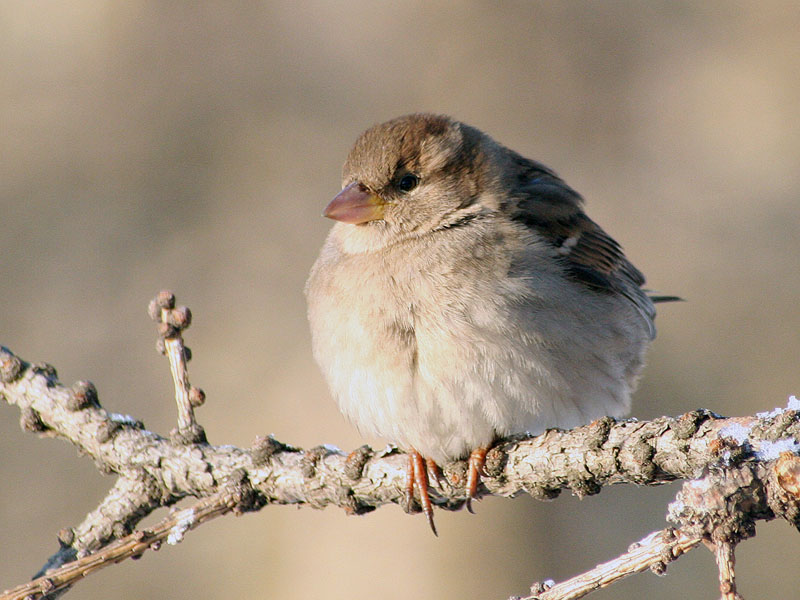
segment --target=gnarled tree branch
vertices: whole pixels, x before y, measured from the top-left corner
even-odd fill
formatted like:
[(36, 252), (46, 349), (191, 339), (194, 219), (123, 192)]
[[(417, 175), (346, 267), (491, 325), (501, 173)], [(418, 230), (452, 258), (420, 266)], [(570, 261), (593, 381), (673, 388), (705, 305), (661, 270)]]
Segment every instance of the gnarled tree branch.
[[(82, 381), (68, 388), (59, 382), (54, 368), (47, 365), (27, 363), (3, 347), (0, 353), (0, 396), (20, 410), (23, 429), (65, 439), (90, 456), (101, 471), (119, 475), (116, 483), (104, 500), (80, 524), (59, 534), (60, 550), (48, 560), (39, 579), (0, 595), (0, 599), (38, 597), (66, 587), (101, 566), (136, 556), (171, 536), (178, 542), (185, 531), (216, 515), (257, 510), (268, 504), (305, 504), (318, 508), (335, 504), (351, 514), (364, 514), (387, 503), (404, 504), (406, 455), (391, 447), (376, 452), (365, 446), (348, 454), (327, 445), (305, 450), (262, 436), (249, 448), (208, 444), (192, 410), (202, 402), (203, 393), (189, 384), (185, 366), (188, 350), (184, 348), (181, 333), (191, 321), (188, 309), (174, 307), (174, 296), (161, 293), (151, 306), (175, 380), (179, 407), (179, 426), (168, 439), (146, 429), (133, 417), (109, 413), (100, 406), (94, 386)], [(604, 485), (626, 483), (653, 485), (680, 479), (689, 479), (670, 508), (670, 519), (679, 527), (652, 534), (618, 559), (562, 584), (534, 587), (532, 599), (578, 598), (625, 575), (648, 568), (659, 569), (702, 541), (713, 545), (719, 563), (722, 597), (734, 599), (733, 547), (753, 532), (755, 520), (782, 517), (796, 526), (800, 523), (800, 459), (795, 455), (800, 445), (800, 402), (792, 399), (788, 408), (746, 417), (724, 418), (705, 410), (645, 422), (602, 419), (571, 431), (550, 430), (537, 437), (522, 437), (500, 441), (488, 452), (481, 493), (508, 496), (525, 492), (539, 499), (554, 498), (565, 488), (580, 496), (598, 493)], [(440, 507), (453, 510), (463, 506), (466, 464), (463, 460), (444, 466), (444, 477), (432, 485), (432, 501)], [(157, 509), (191, 496), (201, 500), (181, 520), (173, 514), (152, 529), (134, 531), (140, 520)]]

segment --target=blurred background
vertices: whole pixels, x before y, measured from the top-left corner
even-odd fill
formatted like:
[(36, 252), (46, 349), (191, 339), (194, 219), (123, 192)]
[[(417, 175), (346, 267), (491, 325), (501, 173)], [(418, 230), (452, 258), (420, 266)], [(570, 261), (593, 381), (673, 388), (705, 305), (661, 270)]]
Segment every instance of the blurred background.
[[(104, 407), (143, 419), (147, 427), (165, 435), (176, 421), (167, 362), (155, 352), (155, 328), (146, 315), (147, 301), (161, 288), (171, 288), (195, 313), (186, 341), (194, 352), (191, 379), (209, 395), (199, 414), (211, 442), (248, 446), (261, 433), (305, 448), (325, 442), (349, 450), (365, 442), (339, 415), (312, 360), (302, 292), (305, 278), (330, 225), (319, 213), (339, 188), (340, 167), (355, 136), (373, 123), (416, 110), (445, 112), (478, 127), (512, 148), (551, 166), (587, 198), (589, 214), (620, 242), (653, 288), (689, 301), (660, 307), (659, 332), (632, 414), (643, 419), (705, 407), (730, 416), (771, 409), (799, 392), (800, 264), (800, 10), (796, 2), (463, 2), (459, 4), (403, 1), (217, 3), (105, 2), (34, 3), (14, 0), (0, 4), (0, 342), (27, 360), (53, 363), (65, 385), (84, 378), (96, 383)], [(339, 511), (271, 507), (257, 514), (217, 520), (188, 535), (184, 543), (92, 576), (71, 594), (81, 598), (496, 598), (525, 593), (532, 581), (575, 575), (624, 551), (629, 543), (664, 525), (666, 506), (678, 488), (617, 487), (583, 500), (484, 499), (474, 515), (438, 512), (439, 539), (432, 537), (423, 518), (390, 506), (359, 519)], [(26, 581), (56, 549), (56, 531), (81, 521), (113, 484), (67, 444), (21, 433), (16, 409), (0, 405), (0, 530), (3, 541), (0, 590)], [(784, 523), (771, 523), (737, 551), (740, 591), (747, 597), (800, 598), (796, 568), (800, 537)], [(665, 579), (643, 573), (594, 598), (711, 598), (717, 595), (716, 571), (710, 553), (700, 549), (671, 566)]]

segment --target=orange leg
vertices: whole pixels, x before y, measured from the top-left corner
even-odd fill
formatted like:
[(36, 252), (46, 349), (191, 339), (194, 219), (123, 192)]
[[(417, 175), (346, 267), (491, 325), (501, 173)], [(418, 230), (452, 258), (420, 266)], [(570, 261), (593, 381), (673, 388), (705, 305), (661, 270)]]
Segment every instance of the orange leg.
[(415, 449), (408, 452), (409, 460), (406, 476), (406, 494), (407, 506), (412, 506), (414, 486), (416, 485), (419, 492), (421, 507), (434, 534), (438, 536), (433, 517), (433, 509), (429, 494), (429, 481), (426, 466), (426, 461)]
[(483, 469), (486, 457), (488, 451), (488, 447), (481, 447), (472, 451), (469, 457), (468, 464), (468, 473), (466, 489), (466, 506), (469, 512), (474, 514), (472, 507), (472, 499), (476, 498), (478, 485)]

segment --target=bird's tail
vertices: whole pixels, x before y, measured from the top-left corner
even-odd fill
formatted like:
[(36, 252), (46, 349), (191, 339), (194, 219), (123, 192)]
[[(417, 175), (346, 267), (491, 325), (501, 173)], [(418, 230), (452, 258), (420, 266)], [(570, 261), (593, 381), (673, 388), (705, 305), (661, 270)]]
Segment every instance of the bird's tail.
[(654, 303), (669, 302), (684, 301), (686, 300), (678, 296), (664, 295), (652, 295), (648, 289), (647, 293), (650, 300)]

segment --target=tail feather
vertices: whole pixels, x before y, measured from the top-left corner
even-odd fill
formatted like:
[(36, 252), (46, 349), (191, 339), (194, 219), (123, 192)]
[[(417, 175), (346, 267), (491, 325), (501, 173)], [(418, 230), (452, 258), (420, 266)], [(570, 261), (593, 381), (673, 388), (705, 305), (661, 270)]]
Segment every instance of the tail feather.
[(684, 301), (686, 300), (678, 296), (662, 295), (647, 295), (653, 303)]

